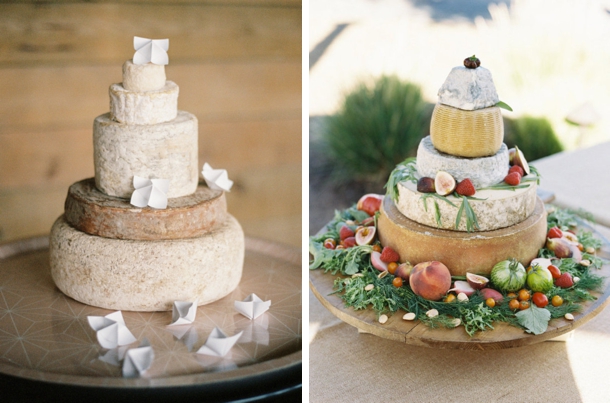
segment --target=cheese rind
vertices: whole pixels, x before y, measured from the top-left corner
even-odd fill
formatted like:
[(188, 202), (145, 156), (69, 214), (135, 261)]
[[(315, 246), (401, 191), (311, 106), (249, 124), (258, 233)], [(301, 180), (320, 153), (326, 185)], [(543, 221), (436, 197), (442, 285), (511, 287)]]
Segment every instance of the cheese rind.
[(130, 91), (139, 92), (154, 91), (160, 89), (164, 86), (166, 81), (165, 66), (149, 63), (140, 65), (134, 64), (130, 59), (123, 64), (123, 80), (122, 84), (124, 88)]
[(80, 302), (107, 309), (138, 311), (166, 311), (171, 309), (175, 300), (198, 301), (198, 305), (208, 304), (225, 296), (236, 288), (241, 278), (244, 259), (244, 234), (238, 222), (230, 214), (223, 223), (212, 232), (200, 237), (158, 241), (138, 241), (105, 238), (86, 234), (71, 227), (62, 215), (53, 225), (50, 236), (50, 262), (52, 279), (62, 292)]
[(178, 102), (179, 88), (173, 81), (166, 81), (166, 84), (158, 90), (145, 92), (136, 92), (125, 89), (121, 84), (114, 84), (109, 87), (110, 103), (110, 110), (111, 118), (120, 123), (143, 125), (151, 125), (170, 121), (177, 117), (177, 108)]
[[(475, 231), (489, 231), (510, 226), (522, 222), (530, 216), (536, 205), (536, 182), (527, 182), (528, 187), (514, 190), (484, 190), (476, 192), (475, 197), (482, 200), (468, 200), (476, 216), (479, 226)], [(431, 197), (425, 201), (421, 199), (424, 194), (416, 191), (416, 184), (409, 182), (402, 182), (397, 185), (399, 195), (396, 207), (406, 217), (416, 222), (430, 227), (451, 230), (456, 230), (455, 224), (462, 199), (451, 196), (445, 198), (455, 205)], [(467, 231), (466, 222), (466, 213), (463, 211), (457, 231)], [(441, 225), (438, 226), (435, 214), (435, 203), (437, 204), (440, 217)]]
[(105, 194), (129, 199), (134, 190), (133, 179), (135, 175), (150, 179), (170, 179), (168, 198), (185, 196), (194, 193), (197, 187), (199, 174), (198, 169), (198, 122), (195, 116), (187, 112), (179, 111), (176, 118), (171, 121), (148, 126), (123, 124), (111, 120), (109, 113), (97, 117), (94, 122), (93, 134), (95, 175), (96, 187)]
[(470, 69), (463, 66), (459, 66), (453, 68), (438, 92), (439, 102), (446, 105), (465, 110), (471, 110), (480, 109), (492, 106), (499, 102), (499, 98), (494, 85), (491, 73), (488, 69), (481, 67), (474, 69)]
[(437, 171), (444, 171), (450, 173), (458, 182), (468, 177), (472, 182), (476, 189), (490, 186), (502, 182), (509, 170), (509, 155), (507, 146), (503, 143), (495, 155), (487, 157), (471, 158), (462, 158), (440, 152), (433, 146), (430, 136), (427, 136), (420, 142), (417, 153), (417, 168), (419, 175), (427, 177), (435, 178)]

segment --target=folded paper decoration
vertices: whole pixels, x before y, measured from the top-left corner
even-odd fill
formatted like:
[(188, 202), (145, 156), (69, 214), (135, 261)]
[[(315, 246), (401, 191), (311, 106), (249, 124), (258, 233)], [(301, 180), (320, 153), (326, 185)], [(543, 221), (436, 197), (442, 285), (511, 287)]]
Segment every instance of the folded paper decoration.
[(172, 317), (172, 321), (169, 326), (179, 325), (192, 324), (195, 318), (197, 310), (197, 301), (192, 302), (186, 301), (175, 301), (173, 307)]
[(103, 348), (110, 349), (135, 342), (136, 339), (126, 326), (122, 315), (121, 311), (118, 311), (105, 316), (89, 316), (87, 317), (89, 325), (96, 331), (97, 340)]
[(142, 208), (148, 206), (158, 209), (165, 209), (167, 206), (167, 193), (169, 189), (169, 179), (148, 179), (134, 175), (133, 184), (135, 189), (130, 200), (130, 204)]
[(216, 190), (221, 190), (229, 192), (234, 182), (228, 178), (228, 174), (226, 170), (222, 169), (214, 169), (206, 162), (203, 167), (202, 174), (209, 188)]
[(193, 328), (193, 326), (188, 325), (186, 326), (179, 326), (169, 327), (167, 330), (177, 339), (183, 342), (189, 352), (193, 350), (194, 345), (198, 342), (198, 335), (196, 329)]
[(168, 65), (168, 57), (167, 52), (169, 48), (169, 39), (161, 39), (155, 40), (134, 36), (134, 48), (136, 51), (133, 57), (133, 63), (139, 65), (149, 63), (160, 65)]
[(224, 357), (230, 350), (240, 337), (242, 336), (242, 331), (230, 337), (226, 335), (223, 331), (216, 327), (215, 327), (205, 343), (197, 352), (198, 354), (202, 354), (220, 357)]
[(154, 352), (147, 339), (144, 339), (140, 347), (127, 350), (125, 358), (123, 362), (122, 371), (124, 377), (135, 377), (141, 375), (149, 369), (154, 359)]
[(251, 294), (242, 301), (235, 301), (234, 306), (237, 311), (250, 319), (254, 319), (261, 315), (269, 309), (271, 301), (264, 301), (260, 299), (255, 293)]

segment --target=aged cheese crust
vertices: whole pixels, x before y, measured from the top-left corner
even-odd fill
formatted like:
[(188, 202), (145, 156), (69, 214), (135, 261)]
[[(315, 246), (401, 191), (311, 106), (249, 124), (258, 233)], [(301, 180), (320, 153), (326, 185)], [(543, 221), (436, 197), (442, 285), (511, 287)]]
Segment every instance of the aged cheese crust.
[(162, 210), (135, 207), (127, 200), (105, 195), (96, 188), (94, 178), (89, 178), (76, 183), (70, 186), (65, 204), (65, 217), (67, 222), (76, 229), (88, 234), (111, 238), (138, 240), (154, 240), (175, 239), (197, 237), (212, 231), (218, 225), (224, 222), (227, 214), (225, 193), (219, 190), (213, 190), (203, 185), (198, 186), (197, 191), (191, 195), (169, 199), (167, 208)]
[(130, 59), (124, 63), (122, 68), (123, 72), (123, 79), (122, 86), (129, 91), (139, 92), (154, 91), (160, 89), (165, 86), (166, 78), (165, 69), (165, 65), (158, 65), (150, 63), (139, 65), (134, 64)]
[(50, 258), (52, 279), (62, 292), (80, 302), (107, 309), (141, 311), (170, 311), (175, 300), (198, 301), (199, 305), (208, 304), (225, 296), (236, 288), (241, 278), (244, 258), (244, 234), (238, 222), (231, 216), (216, 230), (204, 236), (179, 240), (147, 241), (118, 240), (88, 235), (71, 227), (62, 215), (52, 227), (50, 238)]
[(488, 274), (496, 263), (513, 257), (526, 265), (537, 256), (539, 249), (545, 244), (547, 227), (546, 213), (542, 201), (537, 199), (533, 213), (525, 220), (511, 227), (491, 231), (468, 233), (431, 228), (408, 219), (399, 212), (390, 198), (386, 197), (382, 204), (381, 213), (378, 219), (378, 227), (379, 239), (382, 244), (390, 247), (399, 253), (401, 262), (408, 261), (414, 265), (424, 261), (441, 261), (448, 267), (452, 275), (462, 276), (469, 272), (483, 274)]
[(430, 135), (431, 141), (438, 150), (447, 154), (464, 157), (480, 157), (491, 156), (497, 153), (503, 144), (504, 128), (500, 107), (492, 107), (471, 111), (466, 111), (440, 104), (436, 104), (431, 118)]
[(168, 197), (180, 197), (194, 193), (198, 183), (198, 140), (197, 117), (187, 112), (179, 111), (176, 119), (168, 122), (147, 126), (122, 124), (111, 120), (108, 113), (97, 117), (94, 122), (93, 137), (96, 187), (106, 195), (129, 198), (134, 190), (133, 179), (134, 175), (149, 178), (170, 179)]
[(438, 92), (439, 102), (446, 105), (465, 110), (473, 110), (485, 108), (495, 105), (500, 101), (494, 85), (491, 72), (483, 67), (479, 67), (475, 69), (469, 69), (463, 66), (459, 66), (453, 68)]
[(472, 181), (475, 188), (481, 188), (490, 186), (503, 181), (509, 170), (509, 156), (507, 146), (503, 143), (496, 154), (488, 157), (470, 158), (463, 158), (450, 155), (440, 152), (433, 146), (430, 136), (421, 140), (417, 153), (417, 169), (420, 176), (435, 177), (438, 171), (444, 171), (449, 173), (458, 181), (468, 178)]
[[(535, 182), (528, 182), (529, 187), (515, 190), (483, 190), (476, 193), (474, 197), (487, 200), (470, 200), (469, 203), (475, 213), (480, 228), (475, 231), (489, 231), (517, 224), (528, 218), (534, 210), (537, 198)], [(416, 185), (410, 182), (403, 182), (398, 184), (399, 197), (396, 206), (401, 213), (411, 220), (430, 227), (454, 230), (458, 211), (462, 200), (451, 196), (447, 196), (448, 200), (455, 204), (455, 207), (443, 201), (437, 201), (440, 214), (441, 226), (439, 227), (435, 218), (434, 198), (428, 199), (425, 205), (422, 199), (422, 193), (416, 191)], [(467, 231), (465, 214), (463, 214), (457, 231)]]
[(136, 92), (125, 89), (121, 84), (114, 84), (109, 87), (110, 103), (110, 110), (111, 118), (116, 121), (121, 123), (143, 125), (151, 125), (171, 121), (176, 117), (178, 109), (177, 108), (178, 102), (179, 88), (173, 81), (167, 81), (163, 87), (155, 91), (141, 92)]

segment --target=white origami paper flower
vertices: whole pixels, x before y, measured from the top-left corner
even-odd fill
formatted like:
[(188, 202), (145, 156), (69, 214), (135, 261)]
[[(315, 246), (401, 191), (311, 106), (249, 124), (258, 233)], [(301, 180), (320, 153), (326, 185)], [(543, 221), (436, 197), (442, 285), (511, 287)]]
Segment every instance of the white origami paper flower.
[(226, 335), (223, 331), (216, 327), (215, 327), (205, 343), (197, 352), (198, 354), (202, 354), (220, 357), (224, 357), (230, 350), (240, 337), (242, 336), (242, 331), (230, 337)]
[(137, 176), (134, 176), (133, 183), (135, 189), (130, 200), (130, 204), (142, 208), (148, 206), (158, 209), (165, 209), (167, 206), (167, 193), (169, 189), (169, 179), (148, 179)]
[(96, 332), (97, 340), (103, 348), (110, 349), (116, 348), (116, 347), (133, 343), (136, 339), (126, 326), (122, 315), (121, 310), (102, 317), (103, 316), (89, 316), (87, 317), (89, 324)]
[(154, 352), (147, 339), (144, 339), (140, 347), (127, 350), (125, 358), (123, 362), (122, 371), (124, 377), (135, 377), (141, 375), (149, 369), (154, 359)]
[(183, 325), (188, 324), (192, 324), (195, 319), (196, 314), (197, 310), (197, 301), (192, 302), (188, 301), (175, 301), (173, 307), (172, 318), (172, 322), (169, 326)]
[(228, 174), (226, 170), (222, 169), (214, 169), (206, 162), (203, 167), (202, 174), (209, 188), (216, 190), (221, 190), (229, 192), (234, 182), (228, 178)]
[(151, 63), (159, 65), (168, 65), (168, 57), (167, 52), (169, 48), (169, 39), (161, 39), (155, 40), (134, 36), (134, 48), (136, 51), (133, 57), (133, 63), (137, 65), (145, 64), (150, 62)]
[(255, 293), (251, 294), (242, 301), (235, 301), (234, 306), (237, 311), (250, 319), (255, 319), (269, 309), (271, 301), (262, 301)]

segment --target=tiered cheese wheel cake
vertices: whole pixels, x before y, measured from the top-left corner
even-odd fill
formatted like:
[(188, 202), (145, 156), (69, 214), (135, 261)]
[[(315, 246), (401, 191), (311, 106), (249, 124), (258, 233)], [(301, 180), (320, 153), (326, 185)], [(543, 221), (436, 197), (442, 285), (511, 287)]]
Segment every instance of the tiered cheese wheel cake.
[(396, 185), (396, 199), (386, 196), (382, 206), (378, 226), (380, 241), (398, 252), (402, 261), (408, 261), (414, 264), (425, 261), (441, 261), (448, 267), (453, 275), (463, 275), (467, 272), (487, 274), (497, 262), (513, 257), (527, 265), (544, 245), (546, 233), (546, 211), (536, 192), (537, 180), (525, 180), (518, 186), (501, 185), (509, 172), (509, 150), (503, 142), (503, 128), (498, 96), (489, 70), (482, 67), (455, 67), (439, 91), (439, 99), (432, 116), (430, 135), (422, 140), (417, 151), (415, 179), (426, 177), (433, 179), (441, 171), (450, 174), (457, 183), (469, 178), (476, 190), (474, 197), (466, 200), (479, 225), (473, 225), (472, 214), (470, 225), (462, 196), (451, 193), (442, 200), (418, 191), (416, 182), (405, 180)]
[[(53, 280), (63, 293), (83, 303), (108, 309), (140, 311), (171, 310), (174, 300), (196, 301), (200, 306), (224, 297), (236, 288), (241, 278), (244, 258), (244, 234), (237, 220), (227, 213), (224, 192), (198, 184), (198, 122), (194, 115), (177, 109), (178, 86), (165, 78), (165, 66), (149, 63), (139, 65), (127, 60), (123, 67), (123, 83), (110, 85), (110, 112), (96, 117), (93, 128), (95, 177), (75, 183), (69, 189), (64, 213), (53, 225), (50, 236), (50, 261)], [(169, 179), (167, 209), (139, 208), (131, 205), (129, 199), (134, 191), (134, 176), (150, 179)]]

